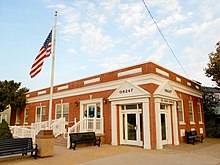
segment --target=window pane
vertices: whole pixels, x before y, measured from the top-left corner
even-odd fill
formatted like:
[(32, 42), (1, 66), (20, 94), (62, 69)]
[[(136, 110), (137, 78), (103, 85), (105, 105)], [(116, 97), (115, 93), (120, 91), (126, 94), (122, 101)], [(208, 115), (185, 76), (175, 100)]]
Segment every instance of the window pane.
[(29, 113), (29, 109), (27, 107), (25, 110), (25, 115), (28, 115)]
[(69, 104), (63, 104), (63, 114), (69, 114)]
[(138, 104), (138, 109), (142, 109), (142, 104)]
[(24, 122), (27, 123), (28, 123), (28, 116), (25, 116), (25, 118)]
[(201, 109), (201, 105), (199, 104), (197, 104), (197, 108), (198, 112), (199, 122), (202, 122), (202, 118)]
[(160, 104), (160, 109), (161, 109), (165, 110), (165, 104)]
[(97, 118), (100, 118), (101, 114), (100, 106), (97, 106)]
[(91, 106), (89, 108), (89, 117), (92, 118), (95, 116), (95, 107)]
[(193, 111), (193, 107), (191, 102), (189, 102), (189, 106), (190, 118), (190, 122), (194, 122), (194, 117), (193, 114), (194, 116)]
[(46, 121), (46, 115), (42, 115), (42, 121), (41, 119), (42, 123), (44, 121)]
[(40, 113), (41, 108), (39, 107), (37, 107), (37, 114), (41, 114)]
[(132, 104), (130, 105), (126, 105), (126, 109), (137, 109), (137, 104)]
[(57, 104), (56, 107), (56, 113), (61, 114), (61, 107), (62, 109), (61, 104)]
[(68, 114), (64, 114), (63, 117), (64, 117), (66, 122), (68, 122), (69, 115)]
[(28, 119), (29, 109), (27, 107), (25, 110), (24, 121), (24, 123), (28, 123)]
[(42, 112), (41, 119), (42, 123), (44, 121), (46, 121), (46, 107), (42, 107)]
[(46, 115), (46, 107), (42, 107), (42, 115)]
[(178, 101), (177, 103), (177, 107), (178, 113), (179, 122), (184, 122), (184, 117), (182, 105), (182, 101)]
[(88, 118), (87, 117), (87, 106), (85, 105), (83, 105), (83, 113), (84, 117)]
[(37, 117), (36, 121), (39, 122), (40, 122), (40, 114), (36, 114), (38, 115), (35, 117)]

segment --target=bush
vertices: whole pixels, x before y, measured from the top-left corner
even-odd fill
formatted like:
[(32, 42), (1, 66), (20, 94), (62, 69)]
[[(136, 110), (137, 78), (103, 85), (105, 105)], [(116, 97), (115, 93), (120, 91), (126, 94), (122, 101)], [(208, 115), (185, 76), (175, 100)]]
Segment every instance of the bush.
[(2, 121), (4, 122), (0, 123), (0, 139), (12, 139), (13, 137), (13, 136), (7, 122), (6, 121)]

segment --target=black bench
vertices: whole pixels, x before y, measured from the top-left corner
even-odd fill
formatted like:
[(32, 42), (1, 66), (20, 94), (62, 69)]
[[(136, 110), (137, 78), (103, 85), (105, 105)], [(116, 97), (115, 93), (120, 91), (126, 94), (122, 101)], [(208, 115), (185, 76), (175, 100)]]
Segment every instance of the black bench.
[(38, 150), (37, 147), (37, 143), (34, 149), (33, 147), (32, 138), (15, 138), (13, 139), (0, 139), (0, 156), (3, 156), (17, 154), (27, 155), (27, 153), (31, 153), (31, 158), (33, 155), (36, 160)]
[(94, 147), (95, 145), (99, 145), (97, 146), (100, 147), (100, 144), (101, 140), (99, 136), (98, 140), (95, 135), (95, 132), (84, 132), (80, 133), (71, 133), (69, 134), (70, 140), (70, 145), (69, 149), (73, 148), (75, 150), (77, 144), (88, 143), (94, 143)]
[(201, 141), (199, 142), (203, 143), (204, 138), (201, 134), (201, 136), (198, 136), (196, 131), (195, 130), (193, 131), (186, 131), (186, 136), (187, 144), (192, 143), (194, 145), (196, 141)]

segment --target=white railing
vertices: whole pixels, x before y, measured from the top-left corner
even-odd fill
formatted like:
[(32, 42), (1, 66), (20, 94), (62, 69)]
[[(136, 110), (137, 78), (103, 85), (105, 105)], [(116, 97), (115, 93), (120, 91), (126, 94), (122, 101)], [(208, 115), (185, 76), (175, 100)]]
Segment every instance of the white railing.
[(51, 124), (51, 129), (52, 129), (55, 136), (56, 137), (60, 135), (61, 134), (65, 133), (66, 132), (65, 127), (66, 124), (68, 124), (65, 120), (65, 118), (61, 118), (59, 119), (55, 122), (53, 122), (52, 126)]
[(67, 143), (67, 148), (69, 148), (70, 142), (69, 134), (71, 133), (88, 132), (103, 133), (103, 118), (84, 118), (78, 122), (71, 127), (68, 128)]
[(31, 127), (21, 126), (12, 126), (10, 127), (13, 134), (13, 136), (18, 137), (31, 137), (31, 133), (32, 135), (31, 131)]
[[(10, 126), (13, 136), (16, 137), (22, 138), (23, 137), (31, 137), (35, 143), (35, 137), (38, 133), (41, 130), (45, 130), (49, 129), (49, 122), (47, 121), (44, 122), (42, 122), (32, 123), (31, 126)], [(62, 118), (53, 120), (52, 121), (51, 129), (52, 129), (55, 136), (56, 137), (63, 133), (65, 133), (65, 126), (67, 123), (65, 122), (65, 118)]]

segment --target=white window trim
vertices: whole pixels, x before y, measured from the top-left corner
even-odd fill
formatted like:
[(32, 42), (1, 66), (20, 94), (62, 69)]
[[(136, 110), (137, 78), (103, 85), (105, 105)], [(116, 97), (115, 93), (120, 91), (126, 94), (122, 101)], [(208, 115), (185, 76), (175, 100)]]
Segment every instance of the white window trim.
[(186, 125), (185, 120), (185, 118), (184, 113), (185, 115), (184, 111), (183, 100), (179, 100), (177, 101), (181, 101), (182, 107), (182, 109), (183, 121), (179, 121), (179, 124), (182, 125)]
[[(64, 105), (68, 104), (69, 106), (69, 103), (59, 103), (61, 104), (56, 104), (55, 115), (55, 119), (57, 119), (57, 106), (60, 105), (61, 105), (61, 118), (63, 118), (64, 112), (63, 114), (63, 109)], [(68, 121), (65, 122), (69, 122), (69, 108), (68, 110)]]
[(96, 99), (86, 100), (80, 101), (80, 120), (82, 120), (84, 116), (83, 111), (83, 105), (95, 104), (99, 103), (100, 105), (100, 111), (101, 109), (100, 117), (103, 118), (103, 98), (100, 98)]
[[(199, 118), (199, 124), (203, 124), (202, 112), (201, 103), (197, 103), (197, 108), (199, 104), (200, 109), (198, 109), (198, 113), (200, 110), (200, 116), (198, 116)], [(201, 118), (201, 122), (200, 120)]]
[[(193, 105), (193, 101), (189, 101), (189, 106), (191, 102), (192, 108), (192, 113), (193, 121), (190, 121), (190, 123), (191, 125), (195, 124), (194, 112)], [(189, 113), (190, 111), (190, 105), (189, 107)], [(189, 115), (189, 117), (190, 117), (190, 116)]]
[(25, 107), (24, 116), (24, 124), (28, 124), (29, 123), (25, 121), (25, 117), (28, 116), (29, 118), (29, 113), (27, 116), (26, 114), (26, 110), (28, 109), (29, 111), (29, 108), (26, 108)]
[[(38, 122), (37, 119), (37, 108), (40, 108), (41, 109), (40, 114), (40, 121), (39, 122), (43, 122), (42, 119), (42, 109), (45, 107), (46, 110), (46, 106), (37, 106), (36, 108), (35, 121), (36, 122)], [(45, 113), (45, 115), (46, 115), (46, 114)]]
[(2, 123), (2, 119), (4, 115), (5, 117), (5, 121), (8, 122), (7, 119), (7, 114), (2, 113), (1, 115), (0, 113), (0, 123)]

